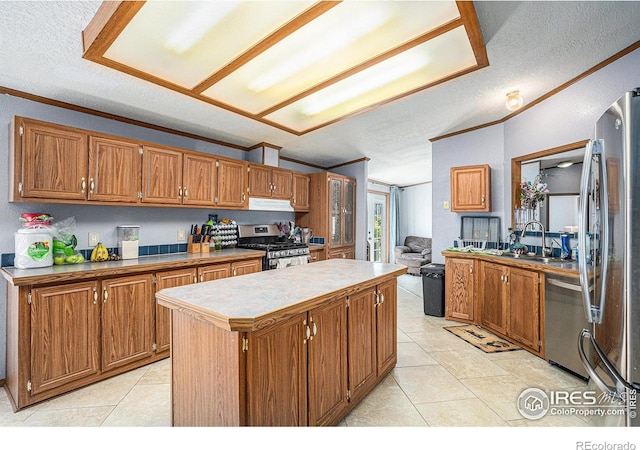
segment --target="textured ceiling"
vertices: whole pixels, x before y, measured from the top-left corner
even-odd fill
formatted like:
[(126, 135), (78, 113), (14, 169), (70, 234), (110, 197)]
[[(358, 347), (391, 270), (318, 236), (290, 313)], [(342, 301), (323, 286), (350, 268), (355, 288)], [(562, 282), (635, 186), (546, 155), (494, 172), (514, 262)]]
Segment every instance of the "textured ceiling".
[(0, 15), (3, 19), (0, 35), (0, 86), (30, 93), (245, 146), (265, 141), (282, 147), (283, 156), (323, 166), (329, 166), (364, 157), (370, 158), (369, 174), (372, 179), (392, 184), (407, 185), (431, 180), (431, 138), (504, 118), (508, 112), (504, 107), (505, 93), (518, 88), (527, 103), (556, 88), (640, 39), (640, 2), (474, 2), (489, 58), (489, 66), (456, 79), (338, 122), (302, 136), (298, 136), (216, 107), (82, 59), (81, 33), (98, 9), (100, 2), (0, 1)]

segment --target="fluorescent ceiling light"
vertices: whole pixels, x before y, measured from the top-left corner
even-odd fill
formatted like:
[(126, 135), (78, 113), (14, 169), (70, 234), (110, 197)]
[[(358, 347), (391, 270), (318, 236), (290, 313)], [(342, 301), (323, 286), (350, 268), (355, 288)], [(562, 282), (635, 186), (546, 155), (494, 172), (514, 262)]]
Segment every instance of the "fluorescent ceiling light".
[[(294, 75), (305, 68), (345, 47), (384, 24), (388, 19), (383, 9), (377, 9), (366, 12), (354, 22), (352, 17), (343, 17), (341, 21), (333, 24), (338, 31), (327, 34), (325, 29), (319, 30), (312, 36), (305, 36), (306, 40), (300, 42), (300, 49), (298, 55), (293, 55), (286, 61), (273, 61), (273, 68), (262, 75), (249, 85), (249, 89), (259, 93)], [(309, 42), (314, 42), (310, 46)]]
[(187, 51), (203, 38), (211, 29), (216, 24), (229, 14), (232, 10), (238, 6), (238, 2), (228, 1), (206, 1), (198, 3), (185, 20), (178, 23), (177, 25), (168, 37), (165, 45), (169, 49), (181, 54)]
[(556, 166), (559, 168), (566, 168), (572, 166), (574, 163), (571, 161), (565, 161), (560, 163)]
[(424, 67), (427, 63), (427, 59), (416, 58), (411, 59), (407, 59), (403, 62), (398, 62), (387, 69), (388, 64), (382, 64), (374, 67), (379, 70), (383, 65), (385, 70), (380, 70), (355, 85), (344, 86), (327, 95), (322, 92), (313, 96), (317, 98), (301, 112), (307, 116), (312, 116), (326, 110), (371, 91), (412, 73)]

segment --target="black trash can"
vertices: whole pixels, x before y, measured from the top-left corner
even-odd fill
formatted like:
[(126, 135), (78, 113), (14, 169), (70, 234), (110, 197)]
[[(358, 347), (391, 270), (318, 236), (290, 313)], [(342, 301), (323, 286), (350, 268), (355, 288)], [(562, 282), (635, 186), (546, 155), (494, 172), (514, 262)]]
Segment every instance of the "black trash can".
[(431, 263), (421, 267), (420, 272), (422, 277), (423, 289), (424, 314), (439, 317), (444, 317), (444, 313), (445, 295), (444, 291), (445, 273), (445, 264)]

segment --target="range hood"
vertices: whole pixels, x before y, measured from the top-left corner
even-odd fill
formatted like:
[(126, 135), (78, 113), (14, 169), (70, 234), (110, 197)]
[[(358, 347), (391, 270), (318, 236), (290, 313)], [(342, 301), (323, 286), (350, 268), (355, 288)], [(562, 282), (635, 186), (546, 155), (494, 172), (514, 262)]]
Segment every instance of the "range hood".
[(294, 210), (289, 200), (274, 199), (262, 198), (257, 198), (249, 197), (249, 205), (248, 209), (255, 211), (282, 211), (293, 212)]

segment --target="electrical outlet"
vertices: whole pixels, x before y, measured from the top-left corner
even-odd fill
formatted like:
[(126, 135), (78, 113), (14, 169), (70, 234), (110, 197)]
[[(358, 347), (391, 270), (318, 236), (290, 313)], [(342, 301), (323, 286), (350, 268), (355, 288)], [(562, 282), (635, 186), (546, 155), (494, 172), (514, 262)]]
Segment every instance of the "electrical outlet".
[(99, 242), (99, 233), (97, 232), (89, 232), (88, 237), (88, 246), (91, 247), (95, 247)]
[(186, 237), (186, 230), (184, 229), (178, 229), (177, 234), (177, 239), (179, 242), (183, 242), (187, 240)]

